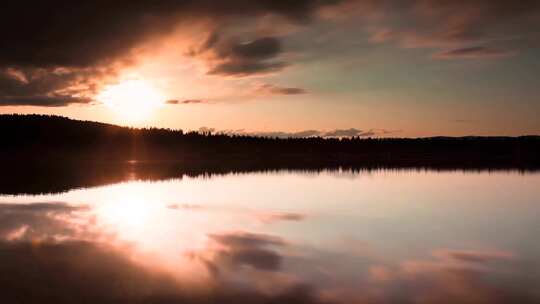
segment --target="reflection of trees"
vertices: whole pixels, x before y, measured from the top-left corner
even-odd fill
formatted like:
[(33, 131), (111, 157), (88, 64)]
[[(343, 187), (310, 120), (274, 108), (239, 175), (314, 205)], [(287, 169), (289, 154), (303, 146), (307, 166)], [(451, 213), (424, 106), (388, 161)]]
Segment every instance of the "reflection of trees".
[(1, 115), (0, 120), (0, 133), (2, 144), (0, 151), (1, 164), (4, 171), (10, 174), (0, 174), (0, 193), (30, 193), (66, 191), (72, 188), (96, 186), (133, 179), (155, 180), (181, 177), (183, 175), (204, 175), (239, 172), (287, 170), (319, 171), (323, 170), (344, 169), (354, 172), (384, 168), (389, 169), (403, 168), (445, 170), (494, 170), (498, 169), (537, 170), (540, 166), (540, 137), (500, 138), (438, 138), (418, 139), (322, 138), (292, 138), (288, 139), (189, 133), (164, 129), (135, 129), (91, 122), (76, 121), (54, 116), (33, 116)]

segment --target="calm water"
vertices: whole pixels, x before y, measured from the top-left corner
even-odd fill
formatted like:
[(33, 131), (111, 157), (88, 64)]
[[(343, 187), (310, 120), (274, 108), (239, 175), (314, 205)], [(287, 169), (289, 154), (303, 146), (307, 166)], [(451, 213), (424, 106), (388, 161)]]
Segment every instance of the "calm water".
[(177, 303), (540, 303), (540, 174), (414, 171), (397, 170), (353, 173), (348, 171), (249, 173), (196, 178), (192, 177), (156, 182), (129, 182), (47, 195), (0, 196), (0, 285), (6, 303), (38, 302), (43, 303)]

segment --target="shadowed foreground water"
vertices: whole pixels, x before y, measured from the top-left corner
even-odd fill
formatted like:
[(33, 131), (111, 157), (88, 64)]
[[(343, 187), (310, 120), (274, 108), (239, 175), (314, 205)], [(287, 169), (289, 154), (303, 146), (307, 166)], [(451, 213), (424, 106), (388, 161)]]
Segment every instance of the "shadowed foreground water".
[(3, 303), (540, 303), (540, 245), (536, 240), (540, 232), (540, 174), (512, 172), (448, 172), (393, 170), (356, 171), (340, 170), (324, 170), (315, 172), (282, 171), (191, 177), (161, 181), (132, 181), (56, 194), (0, 196), (0, 283)]

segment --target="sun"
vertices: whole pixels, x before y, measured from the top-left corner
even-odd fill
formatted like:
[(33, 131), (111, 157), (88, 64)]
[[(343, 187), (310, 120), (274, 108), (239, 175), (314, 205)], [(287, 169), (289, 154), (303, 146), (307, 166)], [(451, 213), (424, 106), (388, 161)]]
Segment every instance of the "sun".
[(131, 121), (140, 121), (146, 119), (156, 110), (164, 104), (164, 98), (159, 90), (149, 83), (143, 80), (127, 80), (120, 83), (106, 87), (96, 98), (112, 110), (125, 119)]

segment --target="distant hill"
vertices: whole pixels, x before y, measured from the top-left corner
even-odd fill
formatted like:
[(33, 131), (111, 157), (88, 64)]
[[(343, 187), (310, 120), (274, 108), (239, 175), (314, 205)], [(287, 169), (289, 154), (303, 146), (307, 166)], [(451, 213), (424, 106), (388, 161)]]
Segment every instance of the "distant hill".
[(253, 164), (260, 166), (301, 166), (336, 165), (425, 166), (492, 167), (527, 168), (538, 167), (540, 163), (540, 136), (504, 137), (456, 137), (406, 138), (324, 138), (316, 137), (279, 139), (236, 135), (204, 134), (157, 128), (144, 129), (124, 127), (95, 122), (74, 120), (58, 116), (32, 115), (0, 115), (0, 158), (4, 161), (48, 162), (61, 161), (175, 161), (208, 163), (220, 163), (227, 162), (229, 166)]

